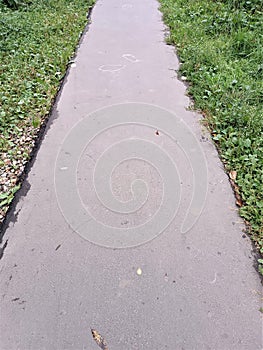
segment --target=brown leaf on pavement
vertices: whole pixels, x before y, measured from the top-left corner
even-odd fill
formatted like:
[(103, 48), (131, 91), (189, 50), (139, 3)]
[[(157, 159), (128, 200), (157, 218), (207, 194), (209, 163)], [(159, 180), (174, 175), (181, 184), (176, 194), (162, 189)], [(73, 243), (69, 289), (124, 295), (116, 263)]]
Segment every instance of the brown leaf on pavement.
[(95, 329), (91, 329), (91, 331), (93, 338), (99, 347), (103, 350), (109, 350), (107, 346), (107, 344), (105, 340)]

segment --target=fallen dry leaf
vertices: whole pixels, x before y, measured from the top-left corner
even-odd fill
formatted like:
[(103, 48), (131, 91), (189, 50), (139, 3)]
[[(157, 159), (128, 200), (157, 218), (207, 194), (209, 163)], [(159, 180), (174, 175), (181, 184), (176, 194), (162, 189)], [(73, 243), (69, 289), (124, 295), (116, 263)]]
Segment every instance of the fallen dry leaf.
[(235, 194), (236, 200), (236, 205), (240, 207), (244, 204), (243, 203), (240, 193), (239, 195), (239, 188), (235, 182), (230, 177), (230, 182)]
[(95, 329), (91, 329), (91, 331), (93, 338), (99, 347), (103, 350), (109, 350), (107, 346), (107, 344), (105, 340)]
[(234, 181), (236, 180), (237, 175), (237, 171), (233, 170), (231, 170), (229, 174), (230, 178)]
[(243, 204), (242, 200), (240, 195), (236, 194), (236, 202), (237, 206), (241, 207)]

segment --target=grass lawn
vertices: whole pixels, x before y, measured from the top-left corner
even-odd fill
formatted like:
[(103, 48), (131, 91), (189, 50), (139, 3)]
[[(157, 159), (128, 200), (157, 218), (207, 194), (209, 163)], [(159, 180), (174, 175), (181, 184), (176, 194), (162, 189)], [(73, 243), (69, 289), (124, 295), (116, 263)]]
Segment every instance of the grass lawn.
[(1, 152), (0, 163), (0, 222), (2, 221), (15, 192), (19, 187), (19, 178), (23, 171), (26, 162), (30, 156), (39, 127), (46, 119), (67, 67), (69, 61), (76, 48), (78, 41), (87, 21), (87, 13), (94, 0), (31, 0), (0, 0), (0, 148)]
[[(164, 19), (170, 30), (169, 43), (176, 45), (178, 54), (182, 63), (179, 74), (186, 77), (189, 83), (189, 94), (193, 97), (196, 109), (201, 111), (205, 115), (205, 120), (218, 147), (221, 158), (229, 175), (237, 197), (237, 204), (240, 208), (240, 214), (249, 224), (249, 231), (252, 238), (263, 254), (263, 78), (263, 23), (262, 0), (223, 0), (219, 1), (207, 0), (160, 0)], [(258, 267), (263, 273), (263, 264)]]

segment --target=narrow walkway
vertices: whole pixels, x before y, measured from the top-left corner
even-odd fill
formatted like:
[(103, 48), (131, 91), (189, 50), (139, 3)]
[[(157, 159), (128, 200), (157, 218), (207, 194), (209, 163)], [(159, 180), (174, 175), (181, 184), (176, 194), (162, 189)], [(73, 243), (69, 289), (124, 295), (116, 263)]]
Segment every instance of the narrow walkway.
[(1, 261), (0, 285), (1, 289), (0, 348), (10, 350), (99, 349), (90, 332), (92, 327), (105, 337), (109, 350), (246, 349), (262, 349), (260, 301), (261, 284), (254, 267), (250, 241), (243, 233), (244, 225), (238, 215), (233, 194), (214, 147), (200, 125), (200, 116), (187, 110), (190, 102), (185, 93), (185, 86), (176, 77), (178, 62), (173, 48), (165, 44), (165, 30), (156, 0), (98, 0), (91, 17), (92, 22), (80, 45), (75, 62), (71, 66), (48, 129), (33, 166), (24, 185), (24, 193), (16, 207), (16, 222), (11, 222), (5, 234), (8, 243)]

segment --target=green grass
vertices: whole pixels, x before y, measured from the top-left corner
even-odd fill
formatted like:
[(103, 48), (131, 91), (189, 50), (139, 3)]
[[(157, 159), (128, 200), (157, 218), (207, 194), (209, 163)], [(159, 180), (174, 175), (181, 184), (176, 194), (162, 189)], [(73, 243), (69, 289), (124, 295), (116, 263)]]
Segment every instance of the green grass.
[[(9, 158), (15, 171), (17, 162), (28, 158), (32, 148), (32, 143), (30, 139), (35, 137), (40, 126), (47, 116), (66, 70), (69, 61), (76, 48), (78, 41), (87, 21), (87, 13), (94, 0), (34, 0), (30, 2), (26, 0), (0, 0), (0, 148), (1, 152), (0, 169), (5, 172), (4, 158)], [(14, 187), (9, 186), (0, 197), (0, 205), (6, 212), (6, 205), (9, 204), (14, 194)], [(26, 146), (25, 137), (30, 136), (28, 143)]]
[(189, 94), (194, 98), (195, 108), (204, 113), (206, 122), (217, 145), (222, 159), (228, 172), (237, 171), (236, 188), (242, 199), (240, 214), (249, 224), (252, 238), (263, 254), (263, 128), (263, 21), (261, 1), (257, 0), (246, 1), (228, 0), (223, 1), (201, 0), (160, 0), (164, 19), (170, 30), (169, 43), (176, 45), (178, 54), (182, 63), (179, 74), (185, 76), (189, 82)]

